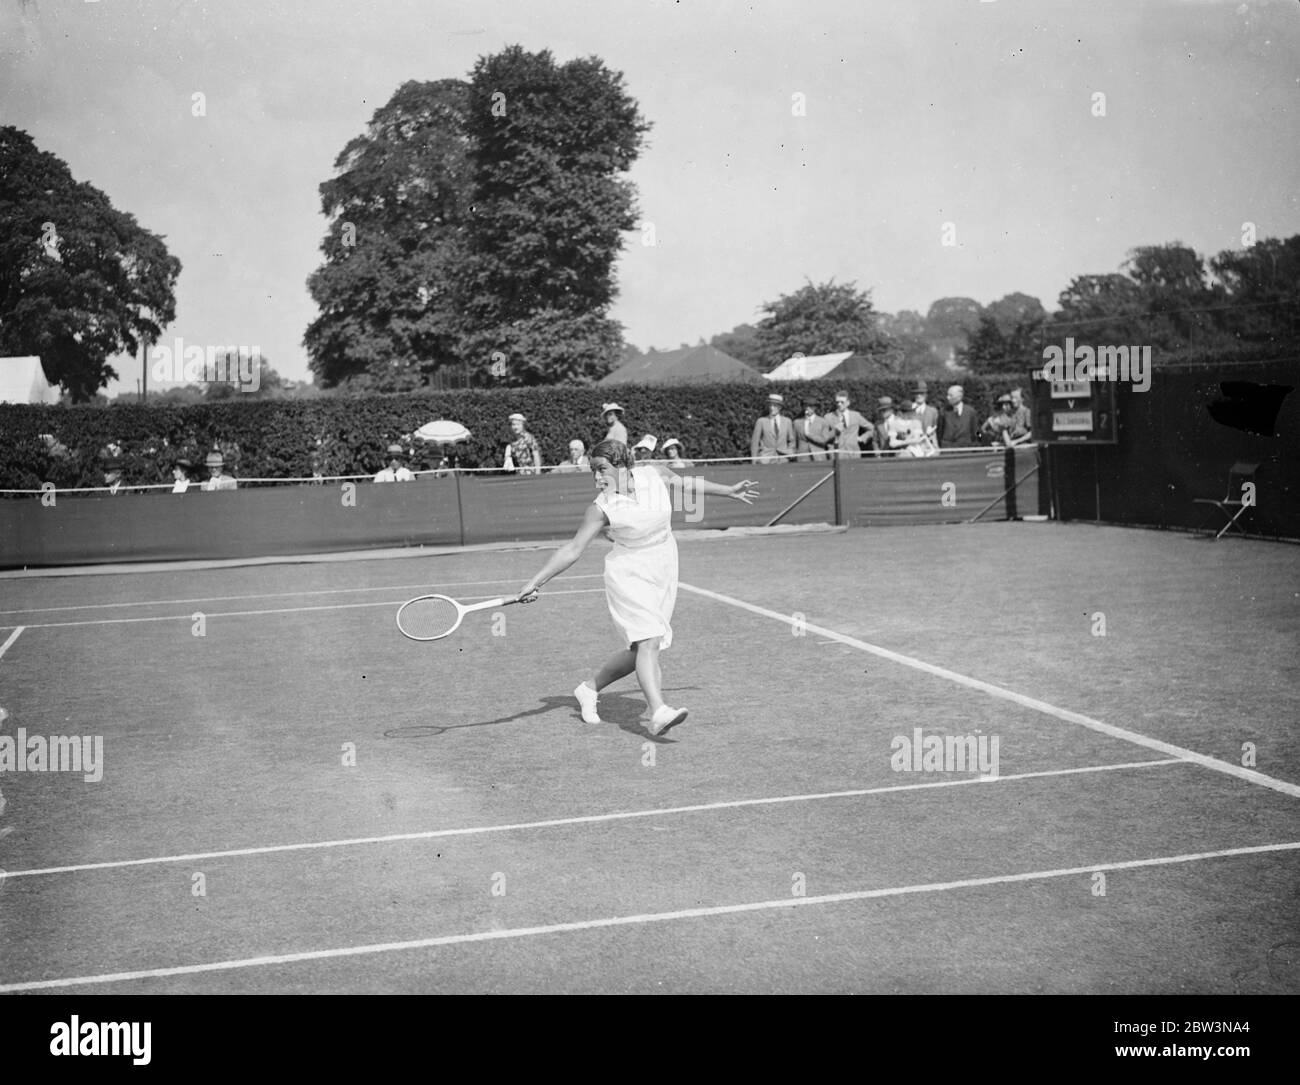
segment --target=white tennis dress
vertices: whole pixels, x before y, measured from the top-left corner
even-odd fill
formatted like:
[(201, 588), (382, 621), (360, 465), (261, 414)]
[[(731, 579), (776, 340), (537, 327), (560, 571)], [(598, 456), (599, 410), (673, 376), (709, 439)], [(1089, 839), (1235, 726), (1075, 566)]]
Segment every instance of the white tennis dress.
[(671, 620), (675, 605), (678, 583), (678, 548), (670, 526), (672, 507), (668, 488), (655, 468), (639, 467), (631, 469), (635, 496), (602, 493), (594, 500), (608, 518), (614, 545), (605, 559), (604, 578), (608, 605), (614, 624), (630, 648), (635, 642), (659, 636), (661, 650), (670, 647), (672, 640)]

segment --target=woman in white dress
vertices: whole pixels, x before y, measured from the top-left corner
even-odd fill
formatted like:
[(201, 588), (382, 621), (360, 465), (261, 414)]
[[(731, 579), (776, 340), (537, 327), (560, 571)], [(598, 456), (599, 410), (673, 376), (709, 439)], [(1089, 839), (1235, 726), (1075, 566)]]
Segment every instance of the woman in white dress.
[[(534, 602), (541, 586), (573, 565), (597, 535), (606, 534), (615, 543), (606, 558), (604, 576), (608, 608), (624, 647), (574, 690), (585, 722), (598, 724), (597, 692), (635, 672), (651, 713), (650, 732), (657, 736), (685, 720), (688, 711), (664, 704), (659, 653), (673, 642), (671, 623), (677, 593), (678, 553), (670, 522), (673, 504), (665, 479), (677, 485), (689, 484), (659, 461), (635, 464), (630, 449), (622, 442), (605, 440), (591, 449), (590, 462), (598, 493), (573, 539), (559, 548), (518, 594), (519, 602)], [(729, 487), (697, 477), (690, 480), (702, 494), (713, 494), (749, 503), (758, 495), (748, 480)]]

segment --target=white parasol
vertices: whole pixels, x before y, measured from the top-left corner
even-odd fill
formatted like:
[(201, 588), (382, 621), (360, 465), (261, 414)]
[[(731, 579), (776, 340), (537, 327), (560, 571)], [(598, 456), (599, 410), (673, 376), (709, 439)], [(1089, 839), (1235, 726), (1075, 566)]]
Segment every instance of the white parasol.
[(471, 433), (462, 423), (444, 419), (432, 421), (420, 427), (414, 434), (415, 438), (440, 444), (451, 444), (470, 439)]

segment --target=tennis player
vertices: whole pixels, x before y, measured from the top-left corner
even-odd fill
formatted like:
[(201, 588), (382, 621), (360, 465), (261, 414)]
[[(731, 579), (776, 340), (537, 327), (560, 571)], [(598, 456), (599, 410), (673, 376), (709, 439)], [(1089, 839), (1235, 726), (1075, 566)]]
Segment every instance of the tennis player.
[(519, 603), (533, 602), (541, 586), (573, 565), (596, 536), (606, 532), (614, 544), (605, 560), (604, 579), (609, 612), (625, 646), (574, 691), (585, 723), (600, 723), (596, 702), (599, 691), (635, 672), (651, 713), (649, 732), (657, 736), (687, 719), (687, 710), (670, 707), (663, 702), (659, 652), (672, 644), (671, 622), (678, 586), (678, 550), (671, 528), (672, 502), (667, 483), (696, 486), (699, 493), (723, 496), (750, 504), (758, 493), (747, 480), (728, 487), (702, 478), (678, 476), (659, 460), (636, 464), (626, 443), (604, 440), (591, 449), (590, 464), (599, 494), (589, 507), (574, 538), (560, 547), (518, 594)]

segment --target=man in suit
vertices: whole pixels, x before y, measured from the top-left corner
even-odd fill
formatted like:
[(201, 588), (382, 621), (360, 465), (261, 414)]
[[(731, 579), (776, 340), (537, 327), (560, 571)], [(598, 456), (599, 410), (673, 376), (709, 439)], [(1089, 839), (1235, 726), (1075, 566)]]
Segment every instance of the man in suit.
[(978, 447), (980, 443), (980, 429), (978, 416), (974, 409), (963, 402), (964, 392), (962, 386), (954, 385), (949, 388), (947, 395), (948, 404), (939, 419), (938, 436), (939, 445), (942, 449)]
[(765, 463), (778, 462), (780, 457), (792, 454), (794, 449), (794, 428), (792, 422), (782, 414), (783, 398), (780, 394), (774, 393), (768, 395), (768, 416), (756, 420), (751, 440), (751, 455), (753, 463)]
[(871, 423), (858, 412), (851, 409), (850, 401), (847, 391), (841, 390), (836, 393), (834, 410), (825, 416), (824, 421), (830, 434), (830, 448), (835, 450), (832, 454), (855, 459), (861, 456), (864, 441), (870, 447), (874, 442), (874, 429)]
[(826, 450), (831, 440), (831, 433), (823, 418), (817, 414), (815, 400), (806, 397), (803, 402), (804, 416), (794, 421), (796, 459), (804, 461), (813, 460), (826, 460), (829, 455)]
[(936, 434), (939, 416), (939, 412), (937, 408), (927, 402), (928, 388), (925, 381), (918, 381), (913, 389), (912, 400), (916, 421), (920, 424), (923, 434), (932, 437)]

